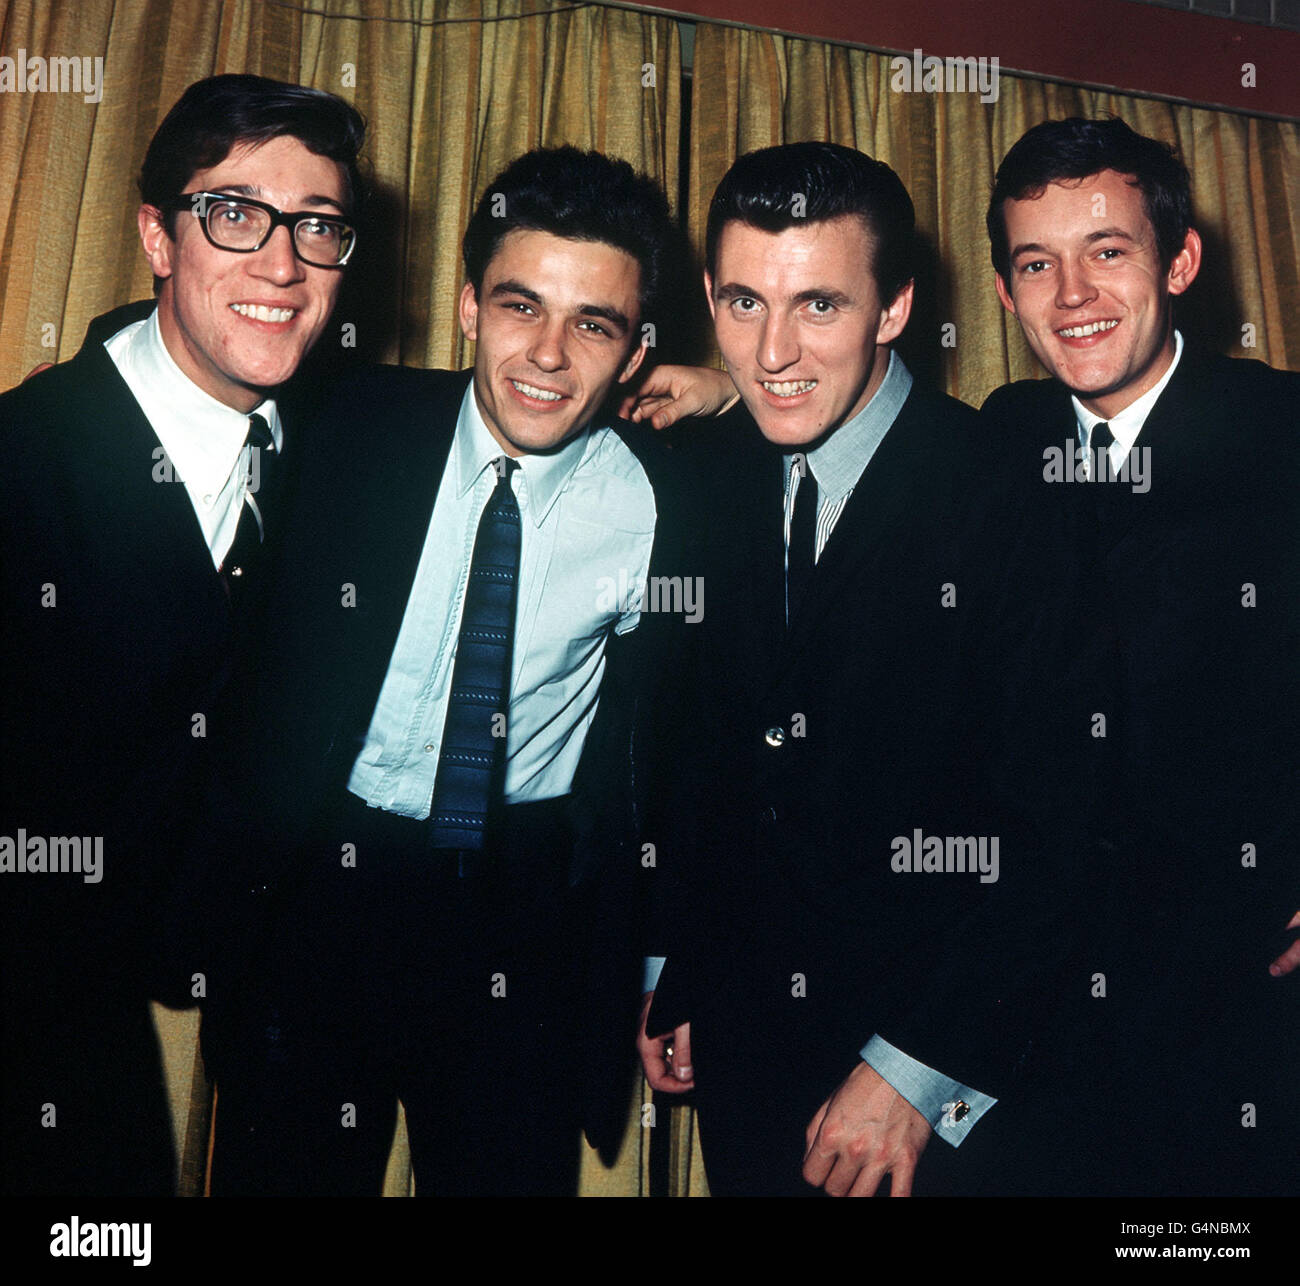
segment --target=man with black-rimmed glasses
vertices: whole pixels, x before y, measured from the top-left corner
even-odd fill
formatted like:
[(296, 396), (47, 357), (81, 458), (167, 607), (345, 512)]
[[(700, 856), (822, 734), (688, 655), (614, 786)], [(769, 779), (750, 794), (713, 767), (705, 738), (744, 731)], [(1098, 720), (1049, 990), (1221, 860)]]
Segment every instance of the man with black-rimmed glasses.
[(159, 1058), (147, 1004), (150, 995), (188, 1004), (206, 994), (204, 978), (171, 961), (177, 864), (205, 775), (208, 726), (236, 641), (254, 629), (259, 568), (276, 524), (275, 492), (292, 462), (295, 425), (283, 423), (274, 397), (325, 330), (353, 244), (364, 122), (354, 109), (332, 95), (251, 76), (220, 76), (191, 85), (160, 126), (143, 161), (138, 228), (155, 281), (156, 307), (133, 305), (95, 320), (78, 355), (0, 398), (7, 502), (0, 523), (0, 576), (9, 672), (0, 701), (0, 762), (8, 788), (0, 821), (3, 912), (3, 1190), (18, 1193), (122, 1195), (173, 1191), (174, 1163)]

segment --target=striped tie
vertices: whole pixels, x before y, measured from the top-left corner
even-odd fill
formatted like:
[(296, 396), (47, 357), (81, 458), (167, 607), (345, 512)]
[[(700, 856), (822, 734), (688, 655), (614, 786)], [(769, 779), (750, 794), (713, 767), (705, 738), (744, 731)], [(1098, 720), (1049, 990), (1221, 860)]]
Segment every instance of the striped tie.
[[(521, 515), (509, 479), (518, 462), (503, 456), (494, 462), (499, 481), (484, 508), (477, 530), (460, 627), (448, 706), (431, 805), (429, 843), (435, 849), (482, 850), (489, 817), (503, 800), (505, 732), (521, 541)], [(460, 875), (466, 875), (474, 863), (461, 859)]]

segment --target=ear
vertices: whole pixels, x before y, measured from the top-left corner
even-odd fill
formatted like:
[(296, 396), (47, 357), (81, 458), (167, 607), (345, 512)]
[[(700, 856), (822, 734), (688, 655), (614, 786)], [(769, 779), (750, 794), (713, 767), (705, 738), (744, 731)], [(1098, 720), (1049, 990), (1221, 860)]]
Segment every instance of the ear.
[(476, 292), (472, 282), (466, 282), (461, 291), (458, 304), (458, 319), (464, 337), (471, 342), (477, 342), (477, 330), (478, 302)]
[(1168, 274), (1168, 290), (1171, 295), (1179, 295), (1187, 290), (1198, 275), (1202, 256), (1202, 244), (1197, 230), (1188, 228), (1182, 249), (1173, 257)]
[(137, 211), (137, 225), (145, 255), (154, 276), (158, 278), (168, 278), (172, 275), (175, 244), (167, 232), (162, 212), (152, 205), (142, 204)]
[(875, 341), (878, 346), (888, 344), (899, 337), (907, 325), (912, 308), (914, 296), (914, 281), (909, 281), (898, 293), (890, 304), (882, 312)]
[(704, 283), (707, 301), (710, 312), (712, 318), (716, 320), (716, 307), (713, 292), (713, 281), (710, 273), (706, 270), (704, 274)]
[(618, 383), (627, 383), (636, 373), (644, 361), (648, 348), (648, 336), (633, 350), (618, 377)]
[(998, 296), (1004, 307), (1014, 316), (1018, 315), (1013, 298), (1001, 274), (995, 272), (995, 283)]

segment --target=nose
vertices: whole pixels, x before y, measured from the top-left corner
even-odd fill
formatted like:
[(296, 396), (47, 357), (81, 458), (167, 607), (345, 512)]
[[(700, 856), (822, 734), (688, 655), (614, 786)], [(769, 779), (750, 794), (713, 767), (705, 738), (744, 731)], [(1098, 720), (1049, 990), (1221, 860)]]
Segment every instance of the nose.
[(295, 252), (289, 227), (280, 226), (274, 229), (268, 242), (250, 257), (252, 273), (278, 284), (288, 284), (304, 278), (304, 265)]
[(1058, 277), (1057, 306), (1063, 309), (1078, 309), (1096, 298), (1098, 292), (1084, 264), (1076, 261), (1062, 260)]
[(800, 353), (793, 321), (775, 312), (770, 312), (763, 322), (760, 334), (757, 358), (760, 366), (769, 373), (776, 373), (794, 364), (798, 360)]
[(528, 358), (543, 371), (554, 371), (566, 368), (569, 364), (567, 355), (566, 332), (563, 318), (546, 319), (542, 318), (528, 352)]

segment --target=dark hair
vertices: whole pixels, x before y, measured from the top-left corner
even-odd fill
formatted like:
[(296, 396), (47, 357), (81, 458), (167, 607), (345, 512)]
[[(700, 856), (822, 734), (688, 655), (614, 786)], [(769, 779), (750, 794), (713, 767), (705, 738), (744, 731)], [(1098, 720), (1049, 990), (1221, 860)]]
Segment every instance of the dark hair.
[(863, 220), (873, 241), (872, 273), (883, 305), (892, 302), (915, 273), (915, 214), (913, 204), (899, 177), (889, 166), (854, 149), (832, 143), (802, 142), (759, 149), (739, 158), (719, 183), (710, 206), (706, 234), (706, 265), (711, 277), (715, 274), (718, 247), (725, 224), (738, 221), (769, 232), (779, 232), (795, 226), (855, 214)]
[(664, 191), (656, 181), (635, 172), (630, 164), (594, 151), (584, 152), (569, 145), (551, 149), (535, 149), (517, 158), (493, 180), (482, 197), (467, 227), (462, 246), (466, 276), (478, 294), (487, 268), (507, 234), (516, 230), (544, 231), (567, 239), (605, 243), (634, 256), (640, 267), (640, 302), (642, 319), (656, 319), (665, 290), (665, 275), (675, 232)]
[(998, 168), (986, 220), (994, 268), (1004, 281), (1010, 280), (1010, 256), (1003, 209), (1005, 201), (1037, 197), (1049, 183), (1085, 179), (1108, 169), (1126, 177), (1142, 192), (1145, 212), (1154, 229), (1162, 268), (1166, 270), (1183, 247), (1191, 222), (1190, 175), (1172, 147), (1136, 133), (1120, 118), (1097, 120), (1076, 117), (1041, 123), (1027, 131), (1007, 153)]
[[(345, 208), (354, 218), (364, 199), (364, 186), (357, 162), (367, 128), (363, 117), (350, 105), (332, 94), (257, 76), (232, 74), (212, 77), (192, 84), (166, 115), (149, 144), (138, 180), (142, 201), (157, 208), (182, 193), (195, 173), (221, 163), (236, 145), (258, 145), (283, 136), (295, 137), (311, 152), (339, 163), (345, 176)], [(167, 211), (165, 227), (174, 236), (174, 212)]]

